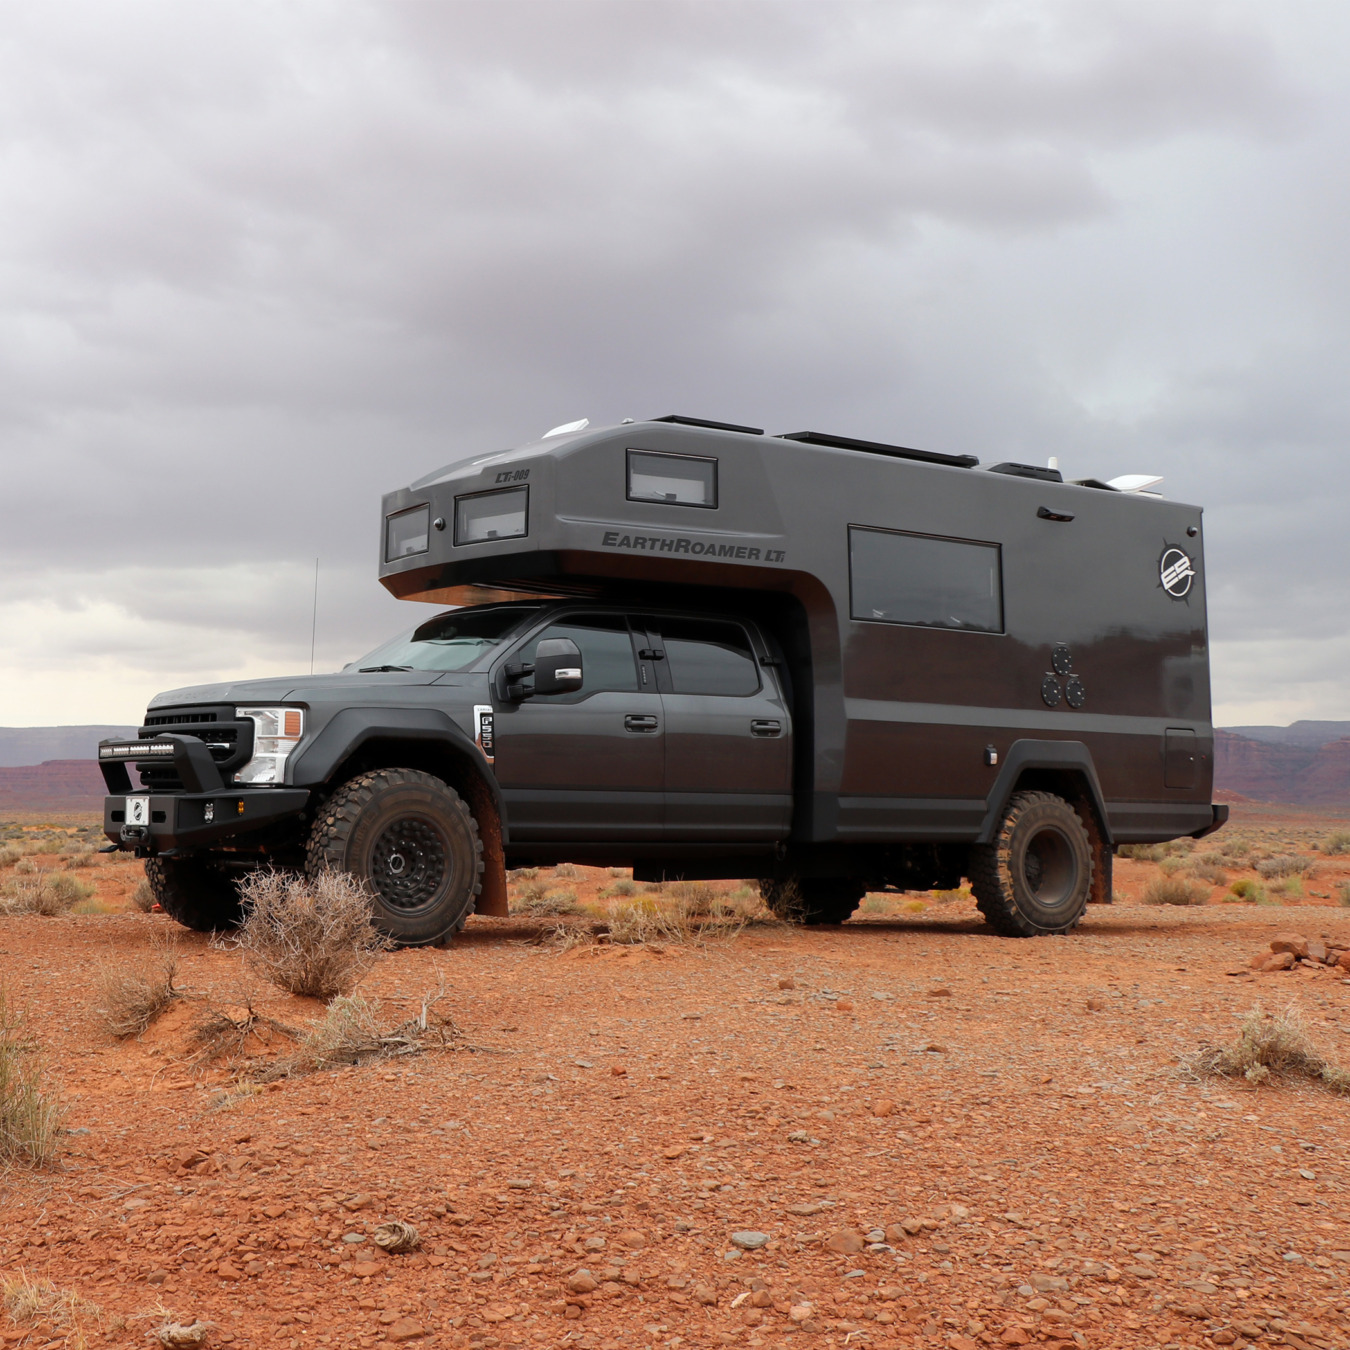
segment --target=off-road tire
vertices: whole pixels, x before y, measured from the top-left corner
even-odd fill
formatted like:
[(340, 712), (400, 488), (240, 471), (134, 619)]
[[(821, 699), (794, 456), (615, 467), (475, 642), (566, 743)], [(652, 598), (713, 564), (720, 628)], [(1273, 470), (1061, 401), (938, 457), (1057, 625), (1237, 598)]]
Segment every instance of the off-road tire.
[(1093, 864), (1091, 843), (1080, 818), (1070, 803), (1052, 793), (1025, 790), (1011, 796), (994, 843), (971, 848), (970, 882), (979, 909), (989, 926), (1003, 936), (1028, 937), (1069, 932), (1081, 921), (1091, 890)]
[(214, 932), (236, 927), (242, 919), (242, 909), (235, 875), (203, 858), (190, 856), (182, 858), (149, 858), (144, 865), (146, 878), (154, 898), (163, 911), (183, 926), (198, 932)]
[(861, 883), (849, 878), (770, 878), (760, 880), (760, 893), (770, 911), (782, 920), (807, 925), (840, 925), (852, 915), (866, 891)]
[(305, 869), (311, 877), (326, 869), (345, 872), (366, 883), (371, 895), (372, 915), (376, 927), (402, 946), (434, 944), (459, 930), (473, 910), (483, 875), (482, 845), (476, 821), (462, 798), (447, 783), (422, 771), (392, 767), (365, 773), (343, 784), (322, 807), (309, 835)]

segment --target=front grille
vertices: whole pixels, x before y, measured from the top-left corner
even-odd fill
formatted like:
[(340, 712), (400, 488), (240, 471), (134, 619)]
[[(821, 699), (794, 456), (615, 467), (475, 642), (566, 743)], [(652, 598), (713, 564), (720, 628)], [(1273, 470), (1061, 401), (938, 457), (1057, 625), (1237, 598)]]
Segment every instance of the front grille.
[[(138, 739), (149, 740), (167, 734), (193, 736), (208, 744), (213, 759), (220, 767), (223, 780), (228, 783), (232, 774), (251, 758), (254, 723), (250, 720), (237, 721), (233, 705), (219, 705), (211, 707), (189, 707), (157, 710), (147, 714)], [(183, 791), (183, 786), (172, 764), (157, 761), (137, 765), (142, 786), (156, 792)]]

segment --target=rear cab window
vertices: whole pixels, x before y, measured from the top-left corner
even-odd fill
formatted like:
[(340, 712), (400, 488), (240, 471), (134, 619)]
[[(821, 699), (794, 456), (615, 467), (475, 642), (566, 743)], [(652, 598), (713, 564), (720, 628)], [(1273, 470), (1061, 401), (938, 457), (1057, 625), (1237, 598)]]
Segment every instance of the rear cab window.
[(671, 693), (747, 697), (759, 692), (761, 685), (758, 660), (748, 634), (741, 624), (729, 620), (676, 617), (652, 617), (637, 622), (646, 628), (653, 652), (662, 653), (654, 662), (663, 691)]

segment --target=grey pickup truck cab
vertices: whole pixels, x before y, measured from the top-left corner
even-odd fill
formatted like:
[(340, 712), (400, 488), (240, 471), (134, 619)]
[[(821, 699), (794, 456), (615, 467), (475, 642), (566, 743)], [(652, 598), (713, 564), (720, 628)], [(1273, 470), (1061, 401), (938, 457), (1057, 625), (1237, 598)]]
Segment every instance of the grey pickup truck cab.
[(990, 926), (1012, 935), (1068, 932), (1091, 901), (1108, 902), (1114, 845), (1204, 835), (1222, 825), (1227, 808), (1211, 804), (1212, 750), (1200, 510), (1108, 483), (1064, 483), (1057, 471), (806, 432), (770, 438), (753, 428), (674, 417), (604, 428), (571, 427), (519, 448), (461, 459), (383, 500), (380, 579), (395, 596), (436, 605), (414, 628), (336, 674), (202, 686), (156, 696), (137, 739), (101, 743), (107, 838), (141, 855), (160, 905), (187, 926), (210, 930), (238, 920), (238, 879), (257, 866), (345, 870), (368, 882), (379, 925), (401, 943), (432, 943), (457, 930), (469, 913), (506, 914), (506, 868), (564, 862), (631, 866), (639, 880), (756, 876), (772, 909), (805, 922), (842, 922), (868, 889), (953, 887), (966, 877)]

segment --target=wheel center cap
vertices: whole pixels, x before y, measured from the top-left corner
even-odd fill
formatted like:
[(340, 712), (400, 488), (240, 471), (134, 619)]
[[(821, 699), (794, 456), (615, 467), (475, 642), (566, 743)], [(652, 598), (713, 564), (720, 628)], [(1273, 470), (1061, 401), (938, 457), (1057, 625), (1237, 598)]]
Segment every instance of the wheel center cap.
[(387, 860), (387, 867), (389, 872), (396, 876), (402, 875), (406, 867), (406, 863), (402, 854), (398, 853), (391, 853)]

